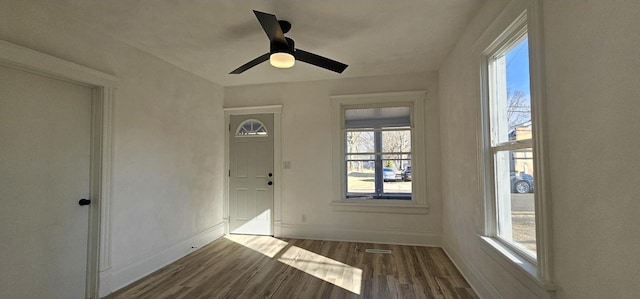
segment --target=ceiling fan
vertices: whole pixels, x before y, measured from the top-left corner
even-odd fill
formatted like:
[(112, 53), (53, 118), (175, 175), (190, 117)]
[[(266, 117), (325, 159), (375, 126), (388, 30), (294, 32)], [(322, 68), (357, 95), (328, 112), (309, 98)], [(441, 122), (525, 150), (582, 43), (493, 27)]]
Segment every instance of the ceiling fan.
[(293, 66), (297, 60), (311, 64), (335, 72), (342, 73), (349, 65), (299, 49), (295, 49), (293, 39), (284, 36), (291, 28), (291, 23), (284, 20), (278, 20), (275, 15), (253, 10), (256, 16), (268, 37), (270, 42), (270, 52), (260, 56), (232, 71), (230, 74), (239, 74), (265, 61), (269, 60), (271, 65), (277, 68), (289, 68)]

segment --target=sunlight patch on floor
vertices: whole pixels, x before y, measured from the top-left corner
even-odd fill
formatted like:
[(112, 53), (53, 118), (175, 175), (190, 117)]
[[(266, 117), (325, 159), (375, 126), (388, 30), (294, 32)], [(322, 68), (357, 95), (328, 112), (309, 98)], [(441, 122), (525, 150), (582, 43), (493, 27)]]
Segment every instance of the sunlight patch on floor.
[(315, 277), (323, 280), (360, 296), (361, 291), (362, 277), (362, 270), (304, 249), (294, 246), (292, 246), (282, 254), (278, 261), (288, 265)]
[(274, 238), (270, 237), (247, 235), (230, 235), (225, 236), (225, 238), (236, 243), (253, 250), (266, 256), (272, 258), (279, 252), (285, 248), (288, 244), (287, 242)]

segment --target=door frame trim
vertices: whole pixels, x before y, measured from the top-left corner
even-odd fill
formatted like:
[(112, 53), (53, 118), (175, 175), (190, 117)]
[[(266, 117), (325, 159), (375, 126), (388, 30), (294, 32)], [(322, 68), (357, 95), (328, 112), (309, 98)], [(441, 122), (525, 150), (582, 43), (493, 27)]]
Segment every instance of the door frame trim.
[(111, 290), (109, 275), (111, 268), (110, 211), (112, 183), (113, 139), (113, 118), (115, 93), (119, 80), (114, 76), (68, 61), (5, 41), (0, 39), (0, 65), (25, 71), (85, 86), (92, 90), (91, 121), (92, 125), (90, 141), (91, 145), (90, 172), (90, 194), (93, 204), (89, 206), (89, 232), (88, 241), (86, 298), (100, 298), (100, 290)]
[(281, 207), (281, 197), (282, 175), (281, 167), (282, 163), (281, 154), (281, 123), (282, 105), (271, 105), (267, 106), (233, 107), (224, 107), (225, 125), (225, 167), (223, 170), (224, 183), (223, 218), (225, 225), (225, 234), (229, 234), (229, 178), (228, 171), (230, 168), (229, 146), (230, 132), (228, 128), (230, 124), (230, 119), (231, 115), (264, 114), (273, 114), (274, 124), (273, 130), (274, 144), (274, 176), (277, 180), (273, 187), (274, 196), (272, 222), (272, 226), (271, 231), (275, 237), (280, 237), (282, 224)]

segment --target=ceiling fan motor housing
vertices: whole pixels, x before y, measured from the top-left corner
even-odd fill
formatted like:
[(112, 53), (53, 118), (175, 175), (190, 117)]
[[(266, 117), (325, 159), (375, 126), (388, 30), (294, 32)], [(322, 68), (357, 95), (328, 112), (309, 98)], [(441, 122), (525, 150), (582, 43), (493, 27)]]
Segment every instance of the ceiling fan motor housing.
[(271, 42), (270, 47), (270, 52), (271, 54), (276, 53), (282, 53), (280, 52), (288, 53), (292, 55), (294, 55), (294, 50), (295, 48), (293, 39), (289, 38), (286, 38), (287, 44), (281, 43), (277, 41), (275, 41)]

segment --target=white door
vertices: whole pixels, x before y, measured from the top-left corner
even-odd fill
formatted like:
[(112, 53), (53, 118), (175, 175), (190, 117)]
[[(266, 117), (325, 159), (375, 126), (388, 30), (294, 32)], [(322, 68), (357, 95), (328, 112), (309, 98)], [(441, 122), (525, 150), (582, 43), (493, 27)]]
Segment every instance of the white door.
[(84, 298), (87, 278), (88, 224), (89, 206), (80, 206), (78, 200), (89, 197), (90, 173), (91, 90), (86, 87), (6, 67), (0, 65), (0, 298)]
[(274, 151), (273, 124), (273, 114), (254, 114), (250, 115), (231, 115), (230, 120), (230, 133), (229, 152), (230, 164), (229, 197), (230, 233), (243, 234), (272, 235), (273, 194), (273, 184), (279, 183), (273, 176), (273, 155)]

